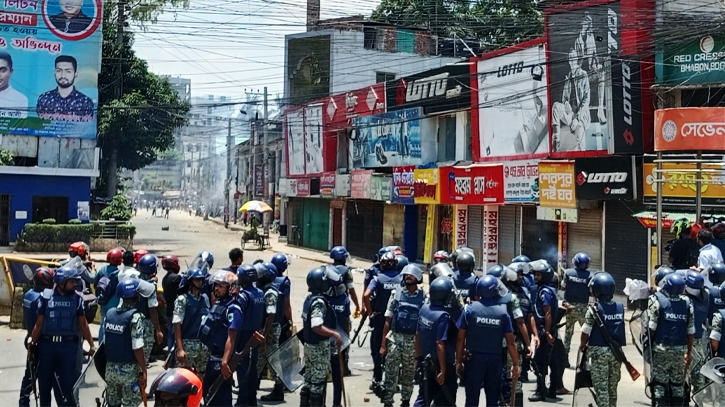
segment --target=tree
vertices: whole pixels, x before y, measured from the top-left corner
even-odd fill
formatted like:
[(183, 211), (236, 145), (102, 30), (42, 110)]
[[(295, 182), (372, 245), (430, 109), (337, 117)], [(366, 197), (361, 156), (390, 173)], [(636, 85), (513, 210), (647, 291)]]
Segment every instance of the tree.
[(130, 205), (128, 200), (125, 196), (121, 195), (115, 195), (108, 206), (101, 211), (101, 219), (106, 220), (113, 219), (117, 221), (123, 221), (131, 219), (132, 213)]
[(402, 26), (426, 28), (435, 36), (451, 38), (475, 38), (479, 40), (484, 51), (488, 51), (501, 48), (538, 37), (543, 35), (543, 15), (538, 6), (539, 0), (479, 0), (475, 1), (459, 0), (383, 0), (371, 15), (370, 20)]
[[(185, 125), (187, 121), (186, 115), (190, 108), (189, 103), (181, 99), (165, 79), (148, 71), (148, 64), (137, 57), (132, 49), (133, 34), (127, 31), (123, 32), (122, 40), (118, 42), (118, 13), (113, 3), (107, 1), (104, 5), (103, 45), (103, 61), (99, 81), (98, 144), (102, 151), (100, 184), (96, 191), (106, 191), (106, 196), (110, 197), (116, 195), (118, 168), (137, 170), (155, 161), (158, 152), (172, 148), (174, 143), (174, 130)], [(145, 1), (128, 8), (130, 18), (139, 18), (138, 23), (153, 22), (166, 4), (185, 4), (174, 0), (168, 1), (159, 0), (154, 2)], [(119, 81), (121, 85), (121, 91), (119, 96)]]
[(9, 151), (4, 149), (0, 149), (0, 166), (10, 166), (14, 165), (14, 160), (12, 155)]

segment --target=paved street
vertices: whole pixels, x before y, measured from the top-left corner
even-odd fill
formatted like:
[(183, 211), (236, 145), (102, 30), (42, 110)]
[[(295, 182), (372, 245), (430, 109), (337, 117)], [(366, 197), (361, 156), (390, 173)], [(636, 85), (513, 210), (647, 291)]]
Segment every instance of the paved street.
[[(202, 250), (209, 250), (215, 256), (215, 268), (226, 266), (228, 262), (227, 253), (232, 248), (240, 245), (241, 232), (226, 229), (213, 221), (204, 221), (198, 217), (189, 217), (187, 213), (172, 211), (168, 220), (150, 217), (150, 211), (140, 210), (134, 221), (138, 229), (135, 244), (135, 248), (144, 248), (157, 255), (175, 254), (179, 256), (183, 267), (185, 263), (190, 261)], [(285, 252), (293, 258), (289, 274), (292, 284), (292, 305), (297, 327), (301, 328), (301, 305), (306, 295), (305, 275), (309, 270), (327, 259), (324, 253), (289, 247), (276, 241), (277, 236), (273, 234), (271, 240), (272, 249), (262, 252), (250, 243), (244, 251), (245, 262), (251, 262), (258, 258), (269, 260), (274, 252)], [(23, 346), (24, 331), (8, 329), (8, 317), (4, 317), (0, 326), (0, 396), (6, 406), (15, 403), (23, 373), (25, 352)], [(380, 405), (379, 401), (368, 388), (373, 370), (367, 341), (362, 348), (353, 345), (350, 361), (353, 376), (344, 379), (349, 399), (348, 406)], [(644, 394), (644, 377), (633, 383), (627, 373), (623, 371), (619, 389), (619, 405), (650, 405)], [(634, 346), (626, 346), (626, 354), (639, 370), (642, 363)], [(574, 371), (567, 369), (564, 376), (565, 387), (573, 389)], [(161, 371), (161, 362), (155, 362), (149, 371), (150, 381)], [(286, 394), (286, 405), (299, 405), (298, 394)], [(357, 294), (362, 295), (362, 274), (355, 274)], [(264, 380), (258, 397), (268, 392), (272, 383)], [(534, 383), (525, 383), (524, 392), (526, 398), (533, 393)], [(82, 405), (95, 405), (89, 394), (82, 394)], [(557, 404), (571, 406), (572, 396), (563, 396)], [(371, 263), (356, 258), (353, 266), (366, 268)], [(465, 399), (463, 389), (458, 390), (458, 404), (462, 406)], [(331, 405), (332, 389), (331, 383), (328, 388), (328, 406)], [(578, 348), (578, 331), (571, 348)], [(99, 253), (93, 256), (99, 259), (106, 256)], [(169, 226), (169, 231), (161, 231), (162, 226)], [(571, 354), (570, 361), (575, 362), (575, 356)], [(97, 332), (97, 326), (92, 326), (93, 333)], [(352, 324), (357, 327), (358, 319)], [(396, 406), (400, 397), (396, 396)]]

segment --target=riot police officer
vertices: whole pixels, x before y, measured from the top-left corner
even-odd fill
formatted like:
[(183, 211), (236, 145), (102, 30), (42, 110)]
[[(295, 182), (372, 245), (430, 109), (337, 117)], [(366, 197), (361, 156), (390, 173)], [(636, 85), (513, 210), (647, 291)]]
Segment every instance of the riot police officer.
[[(375, 276), (382, 272), (382, 268), (381, 261), (384, 255), (389, 252), (392, 252), (394, 257), (397, 254), (402, 254), (402, 250), (395, 250), (395, 247), (390, 246), (386, 246), (379, 249), (377, 255), (377, 260), (365, 271), (365, 275), (363, 285), (365, 291), (368, 287), (368, 286)], [(363, 300), (363, 312), (365, 312), (364, 308), (365, 305)]]
[(440, 277), (433, 280), (429, 287), (429, 303), (424, 304), (419, 315), (415, 340), (420, 353), (416, 358), (419, 364), (423, 366), (423, 373), (426, 377), (420, 385), (418, 394), (414, 407), (426, 407), (430, 405), (432, 400), (437, 406), (455, 406), (457, 383), (455, 367), (455, 342), (457, 327), (445, 307), (454, 295), (454, 286), (450, 278)]
[[(519, 301), (519, 307), (523, 315), (524, 321), (529, 334), (529, 342), (539, 343), (538, 333), (530, 327), (536, 327), (534, 319), (531, 302), (532, 294), (529, 288), (525, 284), (525, 276), (530, 275), (530, 268), (527, 262), (515, 262), (508, 267), (515, 271), (517, 275), (516, 280), (508, 283), (508, 287), (517, 297)], [(531, 358), (527, 357), (521, 357), (522, 361), (520, 381), (524, 383), (528, 382), (528, 372), (530, 369)]]
[[(721, 346), (722, 336), (725, 332), (725, 309), (720, 309), (715, 311), (712, 317), (712, 328), (709, 337), (713, 354), (718, 357), (725, 357), (725, 346)], [(721, 284), (718, 290), (720, 298), (725, 298), (725, 284)]]
[[(540, 374), (537, 378), (537, 385), (535, 393), (528, 400), (533, 402), (546, 400), (547, 397), (555, 398), (555, 386), (553, 378), (551, 389), (547, 392), (545, 377), (548, 371), (549, 365), (557, 360), (553, 355), (557, 333), (555, 318), (558, 312), (558, 302), (555, 289), (549, 285), (555, 276), (553, 270), (546, 260), (541, 259), (530, 263), (537, 284), (535, 296), (532, 300), (532, 307), (539, 340), (535, 354), (533, 363), (537, 365)], [(554, 375), (557, 369), (552, 369)]]
[[(144, 314), (143, 324), (145, 324), (144, 333), (144, 355), (148, 364), (148, 362), (154, 343), (162, 343), (163, 337), (158, 316), (158, 307), (159, 305), (156, 290), (148, 297), (145, 305), (143, 300), (137, 304), (137, 309)], [(139, 279), (154, 283), (156, 289), (155, 280), (158, 266), (157, 258), (154, 255), (146, 254), (139, 259), (137, 267), (140, 274)]]
[[(95, 286), (95, 292), (100, 306), (101, 322), (99, 329), (98, 338), (99, 343), (103, 343), (104, 333), (104, 325), (105, 316), (110, 308), (114, 308), (119, 305), (120, 300), (115, 294), (116, 289), (118, 282), (119, 267), (122, 263), (123, 251), (118, 248), (114, 248), (107, 253), (106, 259), (108, 264), (102, 268), (96, 275), (94, 280)], [(99, 290), (99, 282), (103, 279), (106, 284), (107, 289), (105, 293)], [(105, 297), (108, 295), (110, 298)]]
[[(351, 308), (350, 307), (350, 300), (346, 286), (345, 277), (337, 267), (330, 266), (326, 267), (327, 277), (330, 282), (330, 288), (324, 295), (330, 306), (335, 312), (337, 329), (342, 329), (349, 337)], [(345, 372), (340, 370), (340, 355), (334, 350), (332, 350), (330, 363), (331, 365), (333, 388), (333, 406), (340, 406), (342, 394), (342, 378)], [(348, 273), (347, 269), (343, 268), (342, 271)]]
[(505, 339), (507, 348), (513, 362), (511, 372), (511, 377), (518, 377), (519, 371), (518, 353), (513, 336), (512, 322), (507, 312), (505, 305), (500, 303), (499, 281), (495, 277), (487, 275), (480, 278), (476, 285), (476, 294), (477, 300), (472, 302), (466, 307), (457, 324), (459, 332), (456, 350), (456, 369), (460, 377), (463, 377), (463, 370), (465, 366), (465, 376), (464, 380), (466, 397), (465, 406), (478, 406), (481, 388), (485, 390), (486, 406), (497, 406), (500, 398), (501, 384), (501, 371), (503, 363), (500, 350), (501, 344)]
[(433, 254), (433, 264), (445, 263), (449, 263), (450, 259), (450, 258), (449, 254), (445, 251), (443, 250), (439, 250)]
[(686, 285), (684, 279), (678, 274), (670, 273), (660, 281), (661, 290), (650, 296), (648, 303), (649, 323), (649, 336), (652, 341), (652, 380), (651, 384), (654, 388), (653, 396), (656, 406), (667, 406), (682, 405), (684, 401), (684, 390), (683, 386), (685, 371), (692, 360), (692, 346), (695, 332), (694, 321), (694, 309), (688, 298), (683, 295)]
[(202, 378), (210, 355), (209, 350), (199, 339), (199, 332), (202, 320), (209, 314), (210, 302), (206, 294), (201, 292), (204, 281), (204, 275), (201, 269), (195, 268), (187, 271), (183, 278), (179, 294), (174, 302), (172, 322), (174, 328), (175, 346), (176, 357), (179, 367), (188, 367), (199, 373)]
[(688, 270), (685, 279), (685, 294), (693, 304), (695, 332), (694, 334), (695, 344), (692, 351), (692, 357), (693, 361), (690, 366), (689, 379), (689, 385), (685, 393), (685, 398), (688, 399), (689, 394), (695, 394), (705, 386), (705, 381), (703, 376), (699, 373), (701, 367), (706, 363), (706, 356), (704, 351), (706, 343), (703, 343), (703, 335), (706, 342), (708, 337), (704, 335), (704, 323), (707, 321), (710, 304), (710, 292), (709, 288), (705, 286), (705, 279), (699, 272), (692, 270)]
[(200, 331), (200, 339), (210, 351), (211, 357), (207, 363), (203, 383), (203, 388), (206, 392), (221, 374), (225, 380), (218, 391), (206, 404), (210, 406), (219, 406), (228, 407), (232, 405), (232, 378), (233, 372), (228, 364), (233, 353), (243, 318), (242, 311), (236, 298), (231, 294), (237, 290), (238, 278), (234, 272), (219, 270), (213, 274), (209, 280), (213, 288), (216, 302), (203, 322)]
[(708, 321), (709, 325), (713, 326), (713, 315), (717, 312), (725, 307), (725, 298), (722, 297), (718, 288), (722, 286), (725, 281), (725, 264), (721, 263), (716, 263), (711, 266), (709, 273), (709, 278), (714, 287), (710, 292), (709, 300)]
[(598, 324), (595, 320), (595, 312), (597, 312), (609, 336), (620, 346), (626, 346), (624, 304), (612, 301), (615, 290), (615, 281), (609, 273), (603, 272), (593, 276), (591, 283), (592, 291), (597, 300), (596, 308), (588, 307), (585, 316), (581, 332), (580, 351), (584, 352), (588, 349), (588, 356), (591, 362), (591, 371), (592, 381), (596, 395), (596, 402), (599, 407), (617, 407), (617, 387), (621, 377), (621, 362), (617, 360)]
[[(370, 317), (370, 325), (373, 330), (370, 336), (370, 350), (374, 365), (373, 372), (373, 389), (376, 393), (380, 393), (383, 370), (383, 359), (380, 351), (383, 340), (383, 331), (385, 322), (385, 318), (384, 314), (387, 308), (388, 301), (392, 292), (401, 284), (402, 278), (397, 270), (397, 261), (393, 252), (387, 252), (382, 255), (380, 262), (381, 272), (375, 276), (367, 287), (363, 295), (364, 308)], [(372, 302), (373, 292), (376, 296)]]
[(74, 289), (81, 278), (80, 274), (75, 267), (64, 266), (57, 269), (53, 277), (55, 288), (44, 290), (37, 307), (37, 316), (28, 348), (31, 359), (37, 350), (38, 362), (38, 381), (40, 405), (49, 406), (51, 402), (51, 394), (52, 382), (57, 378), (61, 392), (66, 397), (65, 404), (71, 406), (78, 404), (73, 399), (73, 387), (82, 372), (76, 362), (81, 351), (79, 332), (89, 344), (91, 355), (95, 353), (94, 342), (90, 332), (83, 308), (83, 297)]
[[(282, 295), (274, 283), (277, 276), (277, 270), (275, 265), (270, 262), (264, 262), (265, 272), (258, 276), (257, 284), (264, 292), (265, 309), (264, 326), (263, 332), (264, 342), (260, 348), (257, 367), (257, 371), (262, 373), (267, 362), (267, 357), (279, 348), (279, 337), (281, 330), (281, 325), (284, 321), (284, 304)], [(269, 394), (261, 396), (261, 400), (267, 402), (273, 401), (280, 402), (284, 402), (284, 387), (283, 383), (277, 376), (276, 372), (270, 368), (271, 377), (274, 382), (273, 390)]]
[(342, 337), (336, 330), (335, 312), (325, 298), (324, 293), (328, 291), (330, 286), (326, 267), (322, 266), (311, 270), (306, 277), (308, 288), (310, 293), (305, 300), (302, 313), (303, 325), (305, 371), (304, 376), (304, 384), (300, 393), (300, 407), (323, 407), (325, 402), (326, 381), (330, 368), (330, 347), (329, 338), (334, 338), (338, 352), (342, 344)]
[(408, 407), (413, 388), (414, 367), (411, 362), (415, 355), (415, 334), (420, 311), (425, 301), (425, 293), (417, 286), (423, 282), (422, 272), (416, 264), (409, 264), (400, 273), (404, 286), (398, 286), (395, 290), (394, 294), (390, 296), (385, 313), (385, 323), (383, 333), (383, 342), (379, 353), (385, 358), (386, 370), (382, 401), (386, 407), (392, 407), (394, 393), (398, 384), (401, 384), (401, 407)]
[(661, 289), (663, 285), (665, 278), (669, 275), (675, 273), (675, 270), (668, 266), (661, 266), (655, 271), (655, 275), (654, 277), (656, 289)]
[(475, 258), (472, 252), (464, 252), (456, 257), (456, 267), (458, 270), (458, 275), (456, 276), (455, 285), (459, 292), (464, 302), (469, 299), (469, 292), (474, 289), (478, 277), (474, 274), (475, 262)]
[(277, 253), (272, 258), (270, 262), (277, 268), (277, 277), (274, 282), (275, 286), (279, 291), (281, 295), (281, 300), (284, 305), (284, 321), (282, 322), (279, 340), (279, 344), (281, 344), (291, 336), (293, 323), (292, 322), (292, 314), (290, 294), (291, 292), (291, 283), (288, 277), (283, 274), (288, 269), (289, 263), (285, 254)]
[(350, 255), (344, 246), (335, 246), (330, 253), (330, 257), (333, 261), (333, 265), (338, 271), (341, 276), (347, 291), (348, 296), (349, 298), (355, 306), (355, 315), (359, 315), (361, 310), (357, 294), (355, 292), (352, 273), (347, 265), (350, 260)]
[(565, 270), (561, 283), (561, 287), (564, 291), (564, 300), (563, 305), (566, 310), (566, 324), (564, 342), (567, 367), (569, 367), (568, 357), (570, 352), (571, 342), (576, 323), (583, 324), (589, 300), (589, 284), (591, 280), (591, 274), (588, 270), (590, 259), (586, 253), (580, 252), (574, 256), (572, 262), (575, 268)]
[(105, 377), (106, 387), (106, 400), (109, 406), (114, 407), (123, 405), (136, 406), (141, 403), (147, 380), (147, 372), (144, 351), (144, 331), (143, 316), (135, 307), (140, 299), (139, 291), (144, 290), (148, 291), (153, 290), (150, 283), (136, 279), (127, 279), (117, 284), (117, 296), (123, 300), (119, 306), (108, 311), (105, 323), (106, 335), (106, 357), (107, 361)]
[(518, 272), (519, 269), (521, 269), (523, 274), (523, 286), (528, 288), (536, 286), (534, 275), (529, 264), (531, 261), (529, 257), (524, 255), (520, 255), (512, 259), (512, 264), (509, 266)]
[[(260, 273), (266, 272), (266, 268), (261, 262), (256, 265), (242, 264), (238, 270), (238, 276), (241, 287), (238, 297), (238, 301), (244, 317), (237, 334), (237, 352), (243, 351), (247, 342), (255, 332), (262, 329), (264, 320), (265, 304), (264, 291), (254, 286)], [(245, 358), (238, 363), (236, 371), (239, 391), (236, 406), (256, 405), (258, 348), (253, 348)]]
[(457, 263), (458, 256), (459, 256), (463, 253), (469, 253), (473, 256), (473, 251), (471, 248), (464, 246), (460, 246), (453, 251), (450, 256), (449, 255), (451, 261), (451, 265), (453, 268), (453, 270), (456, 275), (458, 274)]
[[(37, 317), (37, 309), (39, 300), (44, 290), (53, 288), (53, 281), (54, 271), (46, 267), (39, 267), (35, 272), (33, 278), (33, 288), (24, 294), (23, 303), (23, 315), (24, 319), (23, 324), (27, 332), (24, 342), (28, 347), (28, 341), (31, 337), (32, 333)], [(30, 404), (30, 397), (34, 384), (32, 381), (30, 369), (26, 364), (25, 374), (22, 381), (19, 402), (19, 407), (28, 407)], [(56, 380), (53, 380), (53, 391), (55, 394), (58, 406), (63, 404), (62, 396)], [(37, 358), (32, 361), (37, 372)]]

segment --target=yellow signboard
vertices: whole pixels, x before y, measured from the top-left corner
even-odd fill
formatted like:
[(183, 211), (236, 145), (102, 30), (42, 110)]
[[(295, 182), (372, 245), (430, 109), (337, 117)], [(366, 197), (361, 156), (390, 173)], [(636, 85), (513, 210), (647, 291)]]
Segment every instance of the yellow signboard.
[[(662, 184), (663, 204), (694, 204), (696, 196), (696, 180), (698, 176), (697, 172), (677, 172), (677, 170), (690, 169), (696, 169), (696, 164), (688, 163), (662, 163), (663, 172), (662, 177), (667, 180)], [(724, 167), (720, 165), (704, 164), (702, 168), (708, 170), (701, 173), (703, 181), (701, 187), (703, 204), (725, 206), (725, 174)], [(643, 173), (644, 177), (644, 203), (656, 203), (656, 187), (654, 170), (657, 168), (655, 163), (644, 163)]]
[(439, 169), (414, 169), (414, 200), (416, 204), (426, 204), (439, 203), (440, 190), (439, 183)]
[(435, 204), (429, 204), (428, 207), (426, 223), (425, 245), (424, 248), (424, 263), (430, 263), (433, 246), (433, 238), (435, 223)]
[(538, 166), (539, 172), (540, 196), (540, 206), (544, 207), (561, 208), (576, 208), (574, 161), (541, 161)]

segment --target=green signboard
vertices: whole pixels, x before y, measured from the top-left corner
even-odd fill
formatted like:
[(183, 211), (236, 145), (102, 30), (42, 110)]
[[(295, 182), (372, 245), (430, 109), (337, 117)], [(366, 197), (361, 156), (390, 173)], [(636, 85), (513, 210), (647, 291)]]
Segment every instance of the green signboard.
[(725, 83), (725, 36), (704, 36), (678, 46), (673, 46), (666, 50), (657, 53), (656, 80), (657, 84), (678, 85)]
[(371, 177), (370, 190), (370, 199), (374, 200), (387, 201), (391, 201), (391, 192), (392, 178), (388, 176), (375, 176), (375, 175)]

